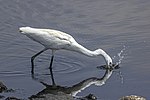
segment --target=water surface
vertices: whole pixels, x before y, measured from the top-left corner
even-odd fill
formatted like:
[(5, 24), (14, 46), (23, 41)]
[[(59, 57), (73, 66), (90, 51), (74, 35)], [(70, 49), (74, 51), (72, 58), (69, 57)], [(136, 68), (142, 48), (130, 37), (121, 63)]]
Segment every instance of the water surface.
[[(83, 96), (92, 93), (102, 100), (116, 100), (122, 96), (128, 95), (132, 94), (141, 95), (147, 98), (150, 98), (149, 94), (150, 92), (149, 86), (150, 82), (149, 78), (150, 76), (150, 61), (149, 63), (150, 55), (150, 19), (150, 7), (149, 9), (150, 1), (148, 0), (93, 0), (60, 0), (36, 0), (36, 2), (33, 0), (0, 0), (0, 66), (0, 79), (10, 88), (12, 88), (16, 91), (12, 93), (4, 93), (5, 97), (10, 96), (15, 96), (19, 98), (24, 98), (26, 99), (32, 95), (37, 93), (42, 90), (44, 86), (38, 82), (32, 79), (30, 73), (31, 68), (30, 59), (31, 56), (43, 49), (43, 46), (31, 40), (18, 32), (18, 28), (22, 26), (27, 26), (43, 28), (51, 28), (60, 30), (66, 32), (70, 34), (81, 44), (91, 50), (94, 50), (98, 48), (102, 48), (106, 51), (113, 57), (115, 62), (119, 61), (118, 53), (124, 49), (120, 56), (124, 56), (124, 57), (120, 65), (124, 80), (122, 85), (119, 77), (117, 73), (114, 73), (110, 79), (101, 87), (99, 87), (92, 85), (77, 95)], [(101, 65), (105, 63), (102, 57), (90, 58), (80, 54), (67, 51), (58, 51), (56, 53), (53, 67), (55, 79), (57, 84), (65, 86), (71, 86), (85, 79), (92, 77), (97, 77), (103, 75), (103, 71), (99, 71), (96, 67), (97, 65)], [(36, 62), (36, 73), (38, 78), (43, 81), (50, 84), (51, 82), (48, 68), (51, 54), (51, 50), (45, 52), (35, 60)]]

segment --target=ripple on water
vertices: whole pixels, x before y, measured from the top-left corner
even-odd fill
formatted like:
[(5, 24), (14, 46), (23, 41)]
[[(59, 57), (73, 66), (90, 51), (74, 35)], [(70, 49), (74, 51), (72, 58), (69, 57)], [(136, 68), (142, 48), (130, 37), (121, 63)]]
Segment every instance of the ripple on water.
[(69, 63), (64, 62), (60, 62), (58, 63), (62, 65), (59, 66), (54, 68), (54, 72), (61, 73), (66, 73), (64, 74), (68, 73), (72, 73), (80, 70), (83, 68), (79, 65), (81, 64), (77, 62), (67, 62)]
[(1, 71), (0, 74), (1, 77), (13, 77), (22, 76), (26, 76), (26, 73), (22, 71)]
[(79, 61), (77, 61), (74, 59), (62, 57), (60, 57), (55, 61), (57, 62), (57, 66), (55, 68), (54, 66), (54, 70), (53, 68), (54, 72), (65, 74), (70, 73), (76, 72), (82, 69), (83, 67), (82, 63)]
[[(71, 73), (81, 70), (83, 66), (82, 64), (83, 63), (79, 61), (74, 58), (70, 58), (69, 56), (69, 58), (65, 56), (57, 55), (57, 57), (55, 57), (53, 64), (53, 71), (57, 73)], [(40, 61), (42, 62), (43, 59), (45, 62), (49, 62), (50, 61), (48, 55), (46, 54), (47, 55), (43, 55)]]

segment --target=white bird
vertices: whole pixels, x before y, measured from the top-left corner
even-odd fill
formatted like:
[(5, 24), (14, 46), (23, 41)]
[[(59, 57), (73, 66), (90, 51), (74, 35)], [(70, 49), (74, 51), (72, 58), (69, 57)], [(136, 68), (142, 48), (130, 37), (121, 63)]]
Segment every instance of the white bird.
[[(58, 50), (62, 49), (67, 50), (68, 50), (80, 53), (90, 57), (95, 57), (100, 55), (103, 56), (106, 62), (106, 64), (108, 67), (112, 66), (112, 60), (110, 56), (103, 50), (102, 49), (98, 49), (94, 51), (89, 50), (84, 47), (76, 42), (74, 38), (70, 35), (66, 33), (56, 30), (50, 29), (43, 29), (27, 27), (20, 27), (19, 30), (20, 32), (33, 40), (41, 44), (45, 47), (44, 49), (33, 56), (32, 55), (31, 60), (32, 68), (31, 73), (34, 74), (34, 62), (33, 62), (35, 58), (36, 57), (42, 53), (43, 52), (49, 49), (53, 50), (52, 51), (52, 55), (51, 59), (50, 68), (51, 75), (53, 75), (52, 72), (52, 64), (54, 56), (55, 51)], [(53, 78), (52, 81), (54, 81)]]

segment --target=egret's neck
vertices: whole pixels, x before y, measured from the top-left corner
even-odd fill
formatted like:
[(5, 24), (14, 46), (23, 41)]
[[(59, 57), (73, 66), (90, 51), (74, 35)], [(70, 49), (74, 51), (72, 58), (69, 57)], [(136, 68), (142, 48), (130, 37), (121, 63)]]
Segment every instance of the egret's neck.
[(104, 58), (106, 62), (109, 57), (110, 59), (110, 57), (104, 50), (100, 49), (98, 49), (94, 51), (89, 50), (81, 45), (79, 44), (75, 44), (72, 50), (73, 50), (77, 52), (81, 53), (87, 56), (93, 57), (101, 55), (104, 57)]
[(77, 43), (75, 43), (73, 44), (67, 49), (78, 52), (87, 56), (93, 57), (97, 56), (102, 55), (106, 63), (106, 65), (110, 66), (112, 64), (112, 60), (110, 56), (103, 50), (102, 49), (98, 49), (94, 51), (89, 50)]
[(75, 43), (71, 45), (71, 48), (69, 48), (70, 50), (83, 54), (87, 56), (92, 57), (96, 56), (96, 53), (95, 55), (94, 51), (89, 50), (84, 47), (81, 45), (77, 43)]

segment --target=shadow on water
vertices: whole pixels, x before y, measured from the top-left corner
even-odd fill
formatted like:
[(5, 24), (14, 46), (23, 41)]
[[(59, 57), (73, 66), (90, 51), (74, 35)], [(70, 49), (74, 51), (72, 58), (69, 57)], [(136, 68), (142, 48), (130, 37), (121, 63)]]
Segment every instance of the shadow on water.
[(33, 74), (32, 77), (32, 79), (40, 83), (46, 87), (46, 88), (36, 94), (31, 96), (31, 97), (28, 98), (31, 100), (43, 100), (48, 99), (52, 100), (50, 99), (57, 100), (71, 100), (75, 99), (86, 100), (95, 100), (98, 98), (91, 94), (87, 95), (89, 96), (81, 97), (77, 96), (78, 93), (90, 86), (94, 84), (94, 85), (99, 86), (103, 85), (108, 80), (112, 74), (114, 70), (115, 69), (104, 69), (105, 71), (104, 75), (101, 77), (92, 77), (85, 79), (82, 81), (74, 85), (69, 87), (67, 86), (53, 85), (49, 85), (46, 83), (42, 81), (39, 81), (41, 80), (35, 77), (37, 76)]

